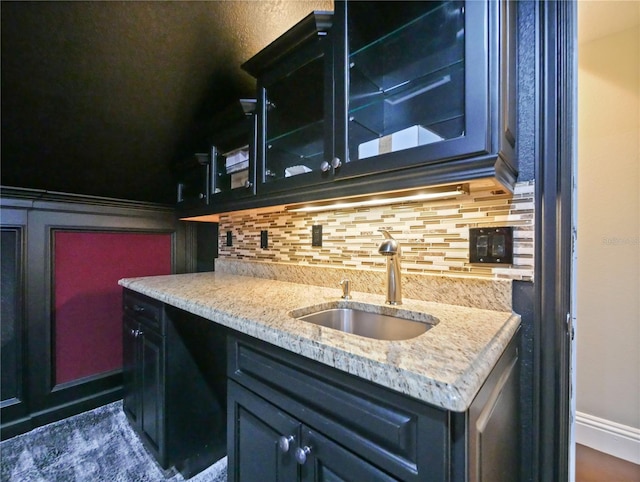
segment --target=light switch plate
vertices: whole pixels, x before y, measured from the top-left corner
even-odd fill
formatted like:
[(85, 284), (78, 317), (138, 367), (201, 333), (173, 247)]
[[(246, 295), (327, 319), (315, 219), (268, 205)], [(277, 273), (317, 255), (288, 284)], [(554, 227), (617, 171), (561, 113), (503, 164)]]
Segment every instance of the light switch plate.
[(489, 227), (485, 228), (469, 228), (469, 262), (473, 264), (492, 264), (509, 265), (513, 264), (513, 227)]

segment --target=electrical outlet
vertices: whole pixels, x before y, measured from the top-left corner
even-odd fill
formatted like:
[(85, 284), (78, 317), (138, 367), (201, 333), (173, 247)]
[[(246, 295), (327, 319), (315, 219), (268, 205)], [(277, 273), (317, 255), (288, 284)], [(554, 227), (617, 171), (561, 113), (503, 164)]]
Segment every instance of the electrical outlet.
[(226, 231), (226, 246), (230, 247), (231, 246), (233, 245), (232, 234), (232, 232), (230, 231)]
[(322, 225), (313, 225), (312, 228), (312, 246), (315, 247), (321, 247), (322, 245)]
[(268, 247), (268, 231), (266, 230), (261, 230), (260, 237), (260, 245), (261, 249), (267, 249)]
[(469, 228), (469, 263), (502, 264), (512, 265), (513, 261), (513, 227), (491, 227), (487, 228)]

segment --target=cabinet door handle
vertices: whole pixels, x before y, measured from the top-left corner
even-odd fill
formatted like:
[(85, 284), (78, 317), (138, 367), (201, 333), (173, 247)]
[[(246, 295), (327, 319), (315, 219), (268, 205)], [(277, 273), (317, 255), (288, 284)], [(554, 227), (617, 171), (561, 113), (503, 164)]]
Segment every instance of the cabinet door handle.
[(130, 332), (131, 335), (136, 338), (142, 335), (143, 333), (142, 331), (135, 329), (131, 329)]
[(307, 456), (311, 454), (312, 448), (309, 446), (306, 446), (302, 447), (298, 447), (295, 452), (295, 458), (298, 464), (303, 465), (304, 465), (307, 459)]
[(342, 163), (339, 157), (334, 157), (331, 162), (331, 166), (335, 169), (339, 168), (342, 164)]
[(331, 165), (329, 162), (325, 161), (323, 161), (320, 166), (320, 170), (323, 172), (326, 172), (330, 170), (331, 166)]
[(145, 308), (142, 306), (138, 305), (134, 305), (133, 308), (134, 312), (139, 313), (141, 313), (145, 311)]
[(244, 187), (248, 189), (252, 187), (253, 185), (254, 184), (250, 181), (249, 180), (245, 181)]
[(295, 441), (295, 437), (292, 435), (288, 436), (281, 436), (278, 440), (278, 445), (279, 449), (282, 453), (286, 453), (289, 451), (291, 444)]

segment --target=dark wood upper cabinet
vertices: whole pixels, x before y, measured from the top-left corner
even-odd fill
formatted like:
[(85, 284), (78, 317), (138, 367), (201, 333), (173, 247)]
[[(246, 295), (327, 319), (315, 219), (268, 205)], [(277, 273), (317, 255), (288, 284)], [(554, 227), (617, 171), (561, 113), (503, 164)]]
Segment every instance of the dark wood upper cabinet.
[[(336, 1), (334, 40), (336, 44), (336, 115), (335, 156), (345, 161), (335, 172), (339, 179), (416, 167), (442, 164), (448, 161), (493, 156), (494, 168), (508, 187), (515, 181), (515, 159), (511, 153), (502, 153), (498, 132), (500, 128), (500, 107), (506, 107), (500, 96), (503, 87), (500, 72), (500, 40), (508, 36), (499, 21), (509, 12), (501, 10), (507, 3), (450, 1), (438, 2), (376, 2), (372, 3)], [(454, 169), (465, 174), (465, 180), (485, 175), (475, 171), (471, 164), (460, 163)], [(424, 185), (439, 183), (448, 179), (431, 179), (428, 169), (420, 171)], [(507, 165), (498, 167), (498, 156)]]
[[(252, 109), (245, 113), (244, 117), (231, 122), (226, 128), (214, 134), (210, 151), (211, 170), (209, 203), (214, 206), (231, 202), (256, 195), (256, 170), (255, 166), (256, 154), (256, 123), (257, 119)], [(249, 104), (249, 109), (255, 108), (255, 99), (243, 99), (243, 103)]]
[(388, 1), (364, 2), (336, 0), (334, 12), (314, 12), (241, 66), (257, 79), (255, 172), (256, 196), (208, 207), (214, 213), (253, 207), (301, 202), (490, 179), (507, 190), (512, 189), (517, 178), (516, 139), (516, 83), (515, 56), (516, 16), (512, 1)]
[(211, 138), (211, 144), (207, 152), (198, 153), (182, 161), (177, 167), (178, 176), (177, 197), (177, 205), (180, 210), (185, 211), (202, 209), (207, 210), (240, 199), (256, 195), (255, 185), (256, 133), (256, 116), (250, 111), (243, 117), (230, 121), (224, 129), (217, 130)]
[(323, 162), (330, 161), (333, 107), (332, 85), (333, 81), (333, 47), (329, 33), (333, 23), (333, 14), (329, 12), (313, 12), (241, 67), (257, 78), (257, 150), (258, 182), (257, 191), (259, 196), (288, 191), (302, 185), (317, 185), (331, 181), (330, 173), (321, 169)]

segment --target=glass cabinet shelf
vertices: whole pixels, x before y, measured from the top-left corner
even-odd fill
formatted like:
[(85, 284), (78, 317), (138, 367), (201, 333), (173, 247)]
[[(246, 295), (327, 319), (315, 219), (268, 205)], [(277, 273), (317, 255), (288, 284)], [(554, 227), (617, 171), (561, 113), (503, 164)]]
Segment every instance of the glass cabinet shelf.
[(307, 173), (318, 169), (324, 157), (324, 121), (317, 121), (267, 140), (266, 150), (269, 166), (265, 173), (265, 182), (275, 179)]
[(432, 90), (440, 88), (450, 82), (455, 81), (464, 73), (464, 59), (461, 58), (452, 63), (425, 73), (417, 77), (405, 80), (388, 88), (384, 88), (376, 84), (365, 75), (355, 64), (351, 64), (351, 80), (352, 92), (350, 98), (349, 113), (351, 114), (377, 103), (385, 102), (393, 106), (415, 98)]
[[(379, 36), (375, 35), (373, 39), (368, 41), (369, 37), (362, 35), (360, 41), (353, 45), (349, 56), (352, 59), (364, 53), (373, 51), (380, 48), (385, 49), (394, 42), (405, 44), (406, 39), (413, 40), (424, 38), (425, 28), (429, 32), (431, 40), (441, 44), (441, 36), (446, 28), (447, 33), (457, 35), (462, 33), (464, 28), (463, 18), (464, 14), (464, 1), (441, 1), (437, 2), (431, 1), (415, 2), (429, 5), (412, 18), (409, 12), (409, 21), (403, 22), (401, 18), (393, 23), (390, 31)], [(399, 8), (398, 2), (392, 1), (392, 12), (397, 12)], [(405, 1), (401, 3), (405, 5), (410, 2)]]

